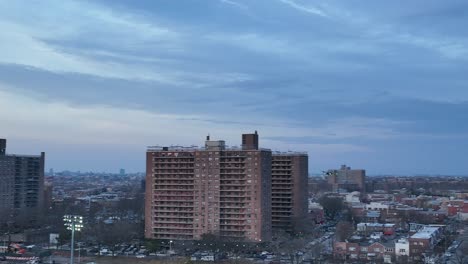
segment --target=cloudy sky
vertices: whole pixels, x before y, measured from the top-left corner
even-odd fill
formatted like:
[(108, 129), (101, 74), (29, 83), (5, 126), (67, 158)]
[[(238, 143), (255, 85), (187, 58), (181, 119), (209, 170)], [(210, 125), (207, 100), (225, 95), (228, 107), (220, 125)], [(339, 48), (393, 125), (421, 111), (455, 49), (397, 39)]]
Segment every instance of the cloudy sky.
[(468, 12), (468, 2), (464, 0), (363, 1), (355, 0), (229, 0), (65, 1), (61, 0), (17, 1), (0, 0), (0, 137), (9, 138), (9, 153), (47, 153), (47, 168), (79, 170), (117, 171), (120, 167), (132, 171), (144, 171), (144, 152), (147, 145), (201, 145), (208, 132), (214, 139), (225, 139), (228, 145), (240, 145), (240, 133), (259, 131), (262, 147), (285, 151), (296, 150), (309, 152), (311, 173), (345, 164), (367, 169), (369, 174), (468, 174)]

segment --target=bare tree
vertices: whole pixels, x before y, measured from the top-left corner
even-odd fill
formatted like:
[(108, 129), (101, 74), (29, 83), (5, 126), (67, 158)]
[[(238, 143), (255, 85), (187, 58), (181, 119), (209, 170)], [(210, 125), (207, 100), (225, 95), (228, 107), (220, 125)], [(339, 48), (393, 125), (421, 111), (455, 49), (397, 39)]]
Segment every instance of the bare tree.
[(343, 210), (344, 206), (344, 203), (342, 199), (338, 197), (322, 196), (319, 200), (320, 205), (322, 205), (324, 209), (326, 216), (330, 219), (335, 219), (336, 215)]
[(336, 231), (336, 236), (338, 241), (344, 241), (349, 238), (351, 237), (354, 232), (354, 228), (351, 222), (341, 221), (337, 224)]
[(277, 230), (274, 234), (273, 240), (270, 243), (270, 247), (278, 258), (282, 255), (286, 255), (288, 258), (291, 264), (295, 264), (302, 263), (303, 258), (303, 254), (302, 250), (305, 248), (307, 241), (301, 237), (296, 237), (282, 230)]
[(457, 250), (453, 255), (451, 259), (451, 263), (454, 264), (467, 264), (468, 262), (468, 243), (464, 241), (462, 243)]

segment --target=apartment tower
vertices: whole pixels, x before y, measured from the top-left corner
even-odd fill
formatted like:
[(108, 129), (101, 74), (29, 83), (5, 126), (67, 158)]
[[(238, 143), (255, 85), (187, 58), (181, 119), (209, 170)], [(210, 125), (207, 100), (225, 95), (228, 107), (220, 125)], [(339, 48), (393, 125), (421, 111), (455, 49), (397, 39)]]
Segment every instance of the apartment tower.
[(272, 225), (273, 229), (281, 229), (287, 231), (299, 231), (304, 227), (307, 216), (308, 200), (308, 153), (290, 152), (283, 153), (277, 152), (272, 154)]
[(359, 169), (353, 169), (343, 164), (339, 170), (330, 170), (326, 173), (328, 182), (332, 187), (333, 191), (345, 190), (350, 192), (355, 191), (365, 192), (365, 180), (366, 174), (365, 170)]
[(200, 239), (203, 234), (212, 234), (228, 238), (258, 242), (271, 240), (271, 174), (272, 154), (271, 150), (258, 148), (258, 133), (242, 136), (242, 148), (230, 148), (226, 146), (224, 141), (206, 139), (204, 148), (175, 146), (169, 147), (148, 147), (147, 154), (146, 195), (145, 208), (145, 237), (149, 239), (162, 239), (185, 240)]
[(44, 171), (45, 153), (43, 152), (39, 155), (21, 155), (7, 154), (6, 149), (7, 143), (6, 139), (0, 139), (0, 218), (0, 224), (10, 223), (23, 224), (33, 223), (39, 219), (43, 205), (44, 177)]

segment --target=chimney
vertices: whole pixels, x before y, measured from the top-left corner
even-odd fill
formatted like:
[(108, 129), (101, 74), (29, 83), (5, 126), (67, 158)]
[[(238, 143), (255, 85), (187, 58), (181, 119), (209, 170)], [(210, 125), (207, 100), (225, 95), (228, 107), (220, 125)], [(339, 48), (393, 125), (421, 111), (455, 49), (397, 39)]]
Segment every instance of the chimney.
[(6, 139), (0, 139), (0, 156), (2, 156), (6, 155), (6, 143), (7, 143)]

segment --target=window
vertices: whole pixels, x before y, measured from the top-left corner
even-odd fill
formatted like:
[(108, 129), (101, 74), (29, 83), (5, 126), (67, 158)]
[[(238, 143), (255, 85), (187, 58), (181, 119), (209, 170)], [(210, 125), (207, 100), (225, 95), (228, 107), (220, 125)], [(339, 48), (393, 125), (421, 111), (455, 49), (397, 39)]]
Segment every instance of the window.
[(401, 253), (405, 253), (406, 251), (406, 249), (399, 249), (400, 254)]
[(374, 248), (374, 252), (380, 252), (380, 249), (378, 248)]

